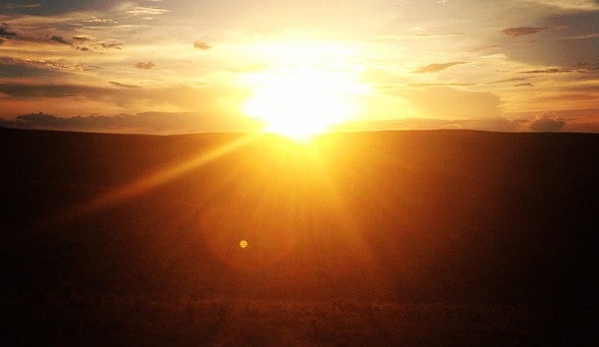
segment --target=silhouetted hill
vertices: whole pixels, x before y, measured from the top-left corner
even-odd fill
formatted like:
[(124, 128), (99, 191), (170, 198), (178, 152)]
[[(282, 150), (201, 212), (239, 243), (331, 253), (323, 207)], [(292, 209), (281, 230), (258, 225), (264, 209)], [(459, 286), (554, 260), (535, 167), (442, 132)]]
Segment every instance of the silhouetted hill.
[[(361, 298), (416, 302), (466, 302), (547, 304), (574, 311), (596, 308), (599, 212), (599, 136), (586, 134), (527, 134), (451, 131), (352, 133), (323, 136), (310, 146), (294, 144), (271, 135), (244, 141), (244, 134), (206, 134), (165, 137), (54, 132), (0, 129), (0, 177), (3, 281), (9, 292), (71, 293), (129, 293), (162, 296), (300, 298)], [(239, 247), (240, 240), (247, 240), (248, 248)]]

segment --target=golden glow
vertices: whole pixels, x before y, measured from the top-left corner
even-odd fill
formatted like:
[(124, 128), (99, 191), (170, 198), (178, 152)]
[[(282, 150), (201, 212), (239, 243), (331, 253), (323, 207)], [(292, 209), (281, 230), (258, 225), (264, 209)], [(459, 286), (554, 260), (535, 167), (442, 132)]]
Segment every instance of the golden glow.
[(67, 214), (53, 221), (43, 221), (47, 224), (59, 223), (83, 217), (102, 209), (114, 206), (166, 183), (188, 172), (201, 166), (216, 160), (249, 144), (256, 140), (257, 136), (247, 136), (202, 153), (192, 159), (164, 169), (110, 191), (86, 203), (79, 205)]
[(276, 133), (298, 140), (308, 140), (315, 135), (329, 131), (335, 126), (356, 117), (359, 110), (358, 96), (366, 92), (368, 88), (364, 83), (360, 82), (355, 69), (349, 61), (348, 51), (325, 45), (298, 43), (299, 44), (270, 47), (267, 51), (271, 54), (271, 67), (257, 73), (246, 75), (245, 82), (252, 91), (252, 95), (242, 104), (242, 111), (247, 115), (263, 122), (265, 132)]
[(246, 240), (241, 240), (239, 243), (239, 247), (244, 249), (248, 247), (248, 241)]

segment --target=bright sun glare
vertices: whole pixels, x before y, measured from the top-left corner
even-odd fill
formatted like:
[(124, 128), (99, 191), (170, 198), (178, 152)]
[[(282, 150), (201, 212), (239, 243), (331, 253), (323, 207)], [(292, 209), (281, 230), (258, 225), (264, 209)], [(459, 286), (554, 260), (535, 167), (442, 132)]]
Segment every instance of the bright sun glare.
[[(364, 93), (367, 89), (364, 83), (360, 82), (354, 71), (338, 61), (345, 57), (335, 56), (332, 64), (328, 57), (332, 52), (321, 45), (308, 45), (304, 44), (290, 49), (286, 45), (287, 51), (275, 50), (271, 59), (274, 61), (268, 69), (246, 76), (246, 82), (253, 93), (243, 104), (242, 111), (247, 115), (263, 122), (265, 132), (276, 133), (298, 140), (305, 141), (316, 135), (329, 131), (335, 126), (355, 117), (358, 112), (358, 95)], [(285, 61), (281, 65), (277, 60)]]

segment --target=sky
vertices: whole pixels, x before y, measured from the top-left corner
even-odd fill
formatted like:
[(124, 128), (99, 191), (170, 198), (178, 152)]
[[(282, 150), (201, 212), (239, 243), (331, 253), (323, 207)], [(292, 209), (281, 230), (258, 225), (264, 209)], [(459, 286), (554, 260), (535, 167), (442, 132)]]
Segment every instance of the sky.
[(599, 0), (433, 0), (411, 1), (369, 0), (225, 0), (152, 0), (132, 1), (110, 0), (0, 0), (0, 126), (12, 127), (129, 133), (165, 134), (210, 131), (243, 131), (263, 128), (263, 120), (255, 113), (279, 113), (305, 108), (318, 113), (313, 100), (329, 105), (325, 112), (343, 114), (344, 130), (421, 129), (475, 129), (497, 131), (552, 131), (599, 132)]

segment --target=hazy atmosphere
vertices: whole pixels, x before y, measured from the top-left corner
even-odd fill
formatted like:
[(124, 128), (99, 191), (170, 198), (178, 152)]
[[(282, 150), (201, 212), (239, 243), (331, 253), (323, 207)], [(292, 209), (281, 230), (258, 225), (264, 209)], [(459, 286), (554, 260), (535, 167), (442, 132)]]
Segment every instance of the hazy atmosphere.
[[(281, 132), (283, 127), (298, 127), (308, 112), (319, 129), (359, 130), (461, 128), (501, 131), (554, 131), (599, 132), (599, 0), (517, 0), (494, 1), (450, 0), (401, 1), (379, 0), (290, 1), (254, 0), (215, 1), (167, 0), (124, 1), (9, 0), (0, 2), (0, 125), (7, 127), (160, 134), (215, 131), (252, 131), (263, 128)], [(280, 114), (288, 115), (283, 125), (277, 122)]]
[(100, 0), (0, 0), (0, 255), (2, 326), (7, 326), (7, 346), (305, 346), (309, 347), (452, 346), (596, 346), (599, 339), (599, 155), (599, 0), (433, 0), (411, 1), (369, 0)]

